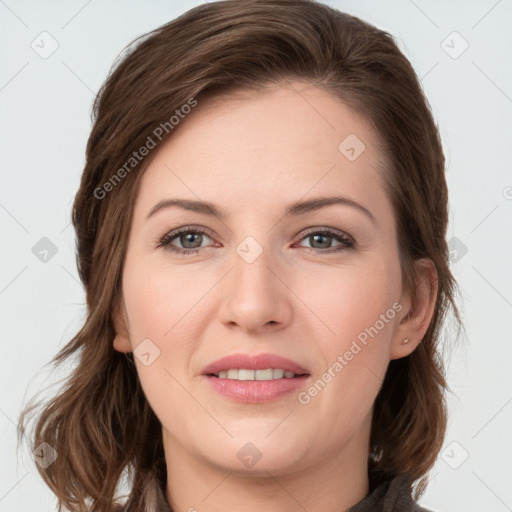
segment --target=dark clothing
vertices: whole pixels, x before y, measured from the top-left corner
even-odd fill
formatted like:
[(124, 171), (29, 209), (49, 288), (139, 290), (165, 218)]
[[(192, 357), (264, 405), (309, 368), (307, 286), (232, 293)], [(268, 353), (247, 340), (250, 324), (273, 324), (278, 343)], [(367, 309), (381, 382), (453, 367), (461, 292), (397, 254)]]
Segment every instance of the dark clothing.
[[(361, 501), (344, 512), (430, 512), (419, 506), (413, 499), (410, 492), (410, 482), (406, 477), (398, 476), (393, 479), (377, 486)], [(117, 512), (143, 512), (143, 507), (131, 506), (128, 504)], [(172, 512), (171, 508), (166, 504), (159, 509), (158, 512)]]
[(413, 500), (410, 491), (410, 481), (405, 477), (397, 476), (392, 480), (378, 486), (360, 502), (348, 509), (348, 512), (429, 512), (428, 510), (421, 507)]

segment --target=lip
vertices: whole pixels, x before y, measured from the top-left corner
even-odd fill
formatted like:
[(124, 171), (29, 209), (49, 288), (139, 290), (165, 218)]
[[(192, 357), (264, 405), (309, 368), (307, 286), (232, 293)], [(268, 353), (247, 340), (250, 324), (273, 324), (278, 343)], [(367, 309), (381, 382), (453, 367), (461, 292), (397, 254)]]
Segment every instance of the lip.
[(278, 379), (265, 381), (240, 381), (232, 379), (222, 378), (218, 378), (214, 376), (204, 375), (203, 377), (211, 389), (229, 399), (242, 403), (250, 403), (254, 404), (271, 401), (277, 399), (308, 385), (310, 380), (310, 375), (303, 375), (299, 377)]
[(281, 369), (295, 373), (297, 375), (309, 374), (308, 371), (297, 363), (287, 358), (270, 353), (256, 354), (250, 354), (236, 353), (217, 360), (203, 368), (202, 373), (204, 375), (218, 374), (220, 371), (230, 369), (252, 369), (256, 370), (272, 368), (277, 369)]

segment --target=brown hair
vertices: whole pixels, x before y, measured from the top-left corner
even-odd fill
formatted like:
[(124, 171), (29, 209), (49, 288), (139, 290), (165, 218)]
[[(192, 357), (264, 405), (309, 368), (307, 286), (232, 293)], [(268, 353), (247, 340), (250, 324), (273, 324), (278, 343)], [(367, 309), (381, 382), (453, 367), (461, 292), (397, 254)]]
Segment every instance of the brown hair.
[[(58, 459), (45, 469), (37, 468), (63, 506), (73, 511), (103, 511), (112, 510), (122, 477), (129, 478), (131, 499), (153, 510), (164, 499), (166, 469), (159, 421), (150, 408), (139, 383), (132, 354), (123, 355), (112, 348), (115, 333), (111, 311), (121, 298), (121, 278), (135, 199), (140, 178), (156, 151), (152, 151), (139, 163), (130, 162), (134, 151), (144, 146), (159, 126), (162, 145), (176, 129), (169, 120), (194, 102), (204, 101), (210, 96), (238, 90), (261, 90), (266, 86), (296, 79), (321, 87), (370, 120), (381, 137), (387, 158), (386, 185), (395, 212), (404, 286), (412, 289), (420, 285), (414, 271), (413, 260), (430, 257), (437, 271), (438, 287), (434, 316), (420, 345), (410, 356), (392, 361), (375, 404), (368, 464), (373, 483), (400, 474), (409, 473), (417, 498), (424, 490), (427, 475), (441, 447), (446, 427), (445, 376), (439, 352), (440, 330), (449, 309), (461, 323), (454, 299), (456, 284), (450, 271), (446, 239), (448, 198), (444, 170), (444, 157), (438, 131), (414, 69), (387, 32), (313, 0), (229, 0), (203, 4), (134, 41), (114, 66), (94, 102), (94, 123), (86, 151), (86, 163), (73, 208), (72, 219), (77, 237), (77, 266), (86, 291), (88, 315), (80, 332), (53, 358), (56, 365), (76, 356), (77, 364), (57, 396), (46, 402), (37, 419), (31, 440), (35, 446), (47, 441), (58, 453)], [(26, 408), (20, 419), (20, 437), (25, 432), (26, 415), (41, 403)]]

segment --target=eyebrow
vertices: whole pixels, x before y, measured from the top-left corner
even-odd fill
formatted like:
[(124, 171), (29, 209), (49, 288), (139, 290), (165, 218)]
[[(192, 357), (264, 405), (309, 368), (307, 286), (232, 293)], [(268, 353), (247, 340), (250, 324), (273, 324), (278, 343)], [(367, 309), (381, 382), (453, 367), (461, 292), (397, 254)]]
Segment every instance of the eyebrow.
[[(373, 224), (377, 224), (376, 219), (372, 212), (359, 203), (345, 196), (329, 196), (325, 197), (320, 197), (300, 202), (295, 202), (288, 206), (284, 212), (284, 216), (297, 216), (312, 212), (321, 208), (337, 204), (353, 207), (363, 213), (371, 220)], [(148, 219), (160, 211), (175, 206), (186, 210), (216, 217), (220, 219), (227, 219), (227, 213), (210, 202), (185, 199), (165, 199), (160, 201), (151, 208), (146, 218)]]

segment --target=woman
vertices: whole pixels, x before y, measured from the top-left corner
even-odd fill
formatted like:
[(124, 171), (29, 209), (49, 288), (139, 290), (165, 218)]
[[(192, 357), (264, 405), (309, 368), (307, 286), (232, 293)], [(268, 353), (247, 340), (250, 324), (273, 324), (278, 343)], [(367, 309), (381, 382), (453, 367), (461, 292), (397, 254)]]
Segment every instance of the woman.
[(417, 503), (442, 444), (446, 424), (445, 379), (438, 353), (439, 333), (448, 310), (457, 311), (445, 237), (448, 218), (444, 158), (437, 128), (414, 71), (390, 35), (358, 19), (311, 0), (232, 0), (202, 4), (138, 40), (115, 67), (95, 100), (95, 120), (87, 148), (87, 160), (73, 210), (80, 276), (86, 289), (88, 314), (84, 327), (56, 357), (56, 363), (77, 356), (79, 361), (61, 393), (43, 406), (32, 434), (35, 447), (47, 442), (59, 456), (39, 472), (64, 506), (73, 511), (210, 511), (222, 509), (296, 511), (420, 511)]

